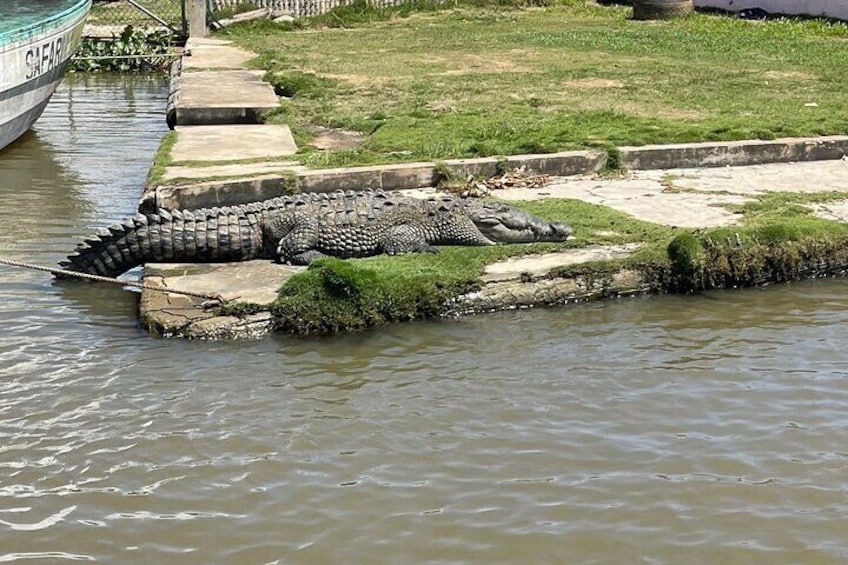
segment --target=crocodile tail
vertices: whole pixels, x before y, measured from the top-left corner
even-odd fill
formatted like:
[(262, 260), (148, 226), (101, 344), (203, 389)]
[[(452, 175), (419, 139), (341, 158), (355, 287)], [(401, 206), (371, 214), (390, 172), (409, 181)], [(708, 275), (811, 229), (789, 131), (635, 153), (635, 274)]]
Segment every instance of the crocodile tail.
[(139, 215), (112, 226), (85, 240), (59, 265), (63, 269), (111, 277), (115, 277), (134, 267), (149, 262), (219, 262), (248, 260), (261, 256), (262, 248), (261, 231), (258, 226), (259, 216), (232, 208), (214, 208), (189, 211), (176, 210), (169, 212), (161, 210), (157, 214)]

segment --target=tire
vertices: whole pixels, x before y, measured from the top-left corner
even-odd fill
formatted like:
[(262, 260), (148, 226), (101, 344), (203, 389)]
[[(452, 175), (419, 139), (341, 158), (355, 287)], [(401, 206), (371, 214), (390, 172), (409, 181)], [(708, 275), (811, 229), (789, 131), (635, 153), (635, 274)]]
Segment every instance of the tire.
[(694, 9), (692, 0), (633, 0), (633, 18), (637, 20), (658, 20), (675, 18), (685, 16), (692, 13)]

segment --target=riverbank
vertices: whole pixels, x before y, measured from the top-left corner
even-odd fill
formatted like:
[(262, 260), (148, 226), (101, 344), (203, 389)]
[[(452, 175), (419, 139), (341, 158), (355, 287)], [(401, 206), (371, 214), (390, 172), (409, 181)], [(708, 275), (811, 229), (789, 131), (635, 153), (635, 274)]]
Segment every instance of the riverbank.
[[(145, 281), (175, 288), (221, 294), (229, 303), (217, 308), (171, 294), (144, 292), (141, 304), (142, 323), (156, 334), (200, 338), (255, 337), (275, 330), (298, 334), (320, 334), (363, 329), (395, 321), (459, 315), (647, 293), (690, 292), (841, 274), (848, 268), (841, 205), (848, 196), (848, 135), (627, 146), (581, 132), (588, 149), (530, 154), (510, 154), (410, 162), (410, 156), (434, 154), (403, 149), (389, 159), (379, 158), (367, 147), (397, 115), (387, 114), (381, 127), (371, 132), (306, 128), (290, 110), (300, 105), (327, 108), (346, 100), (371, 100), (369, 93), (356, 89), (314, 97), (320, 71), (298, 91), (282, 92), (273, 72), (266, 74), (279, 94), (287, 94), (278, 110), (270, 86), (250, 71), (252, 53), (229, 42), (215, 39), (196, 42), (174, 74), (168, 115), (177, 128), (164, 142), (139, 209), (144, 212), (236, 205), (296, 192), (374, 189), (403, 190), (405, 195), (426, 196), (438, 188), (465, 193), (486, 192), (545, 218), (573, 225), (575, 235), (563, 244), (508, 245), (491, 248), (443, 248), (440, 254), (320, 262), (309, 268), (278, 268), (267, 261), (224, 265), (147, 265)], [(764, 117), (779, 122), (797, 114), (786, 103), (800, 95), (791, 91), (797, 81), (825, 83), (816, 93), (831, 92), (825, 75), (801, 76), (768, 76), (778, 99), (769, 99)], [(729, 126), (722, 135), (735, 136), (757, 120), (752, 113), (731, 114), (740, 108), (725, 83), (716, 102)], [(607, 24), (621, 12), (578, 2), (579, 26)], [(806, 103), (801, 106), (808, 127), (827, 114), (832, 128), (845, 126), (844, 115)], [(416, 117), (433, 134), (426, 142), (439, 148), (442, 112)], [(660, 25), (668, 33), (705, 31), (700, 15), (693, 23)], [(814, 25), (805, 52), (822, 50), (825, 33)], [(664, 67), (648, 64), (644, 54), (627, 67), (630, 76), (646, 65), (653, 74)], [(375, 160), (405, 162), (315, 169), (315, 164), (360, 164)], [(203, 84), (250, 84), (250, 92), (236, 85), (217, 95)], [(658, 139), (676, 130), (666, 122), (651, 122)], [(260, 26), (263, 50), (280, 29)], [(264, 50), (257, 61), (273, 71), (273, 53)], [(509, 106), (488, 121), (502, 123), (515, 109)], [(335, 43), (348, 29), (317, 34)], [(429, 23), (453, 25), (439, 14)], [(555, 120), (544, 127), (568, 131)], [(520, 10), (516, 18), (539, 18)], [(381, 32), (398, 23), (377, 24)], [(241, 44), (251, 44), (250, 34), (241, 36)], [(750, 76), (735, 86), (747, 89)], [(460, 120), (459, 129), (474, 129)], [(453, 107), (446, 114), (465, 114)], [(616, 124), (630, 123), (619, 115)]]
[[(695, 292), (707, 289), (749, 286), (811, 277), (841, 275), (848, 267), (846, 231), (848, 192), (848, 161), (843, 159), (820, 162), (771, 164), (739, 167), (637, 171), (615, 177), (592, 175), (553, 178), (544, 187), (495, 190), (492, 195), (547, 218), (568, 221), (574, 229), (574, 237), (564, 244), (511, 245), (494, 248), (443, 248), (439, 255), (379, 257), (318, 265), (312, 268), (275, 266), (266, 260), (235, 264), (147, 265), (144, 280), (175, 288), (220, 293), (235, 303), (224, 309), (204, 309), (197, 301), (176, 295), (144, 291), (141, 306), (143, 324), (155, 334), (196, 338), (256, 337), (275, 330), (304, 334), (360, 329), (393, 321), (430, 317), (449, 316), (660, 292)], [(340, 274), (357, 292), (333, 293), (325, 281)], [(356, 281), (384, 281), (377, 296)], [(428, 194), (433, 188), (404, 194)]]

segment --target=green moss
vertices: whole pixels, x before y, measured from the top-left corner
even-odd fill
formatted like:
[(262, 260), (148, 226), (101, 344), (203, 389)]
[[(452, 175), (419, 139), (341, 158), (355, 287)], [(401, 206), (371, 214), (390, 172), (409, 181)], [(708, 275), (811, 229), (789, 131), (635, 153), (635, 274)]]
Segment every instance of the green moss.
[(667, 248), (668, 257), (674, 269), (682, 273), (691, 274), (703, 268), (706, 255), (705, 249), (702, 241), (690, 233), (681, 233), (674, 238), (669, 244)]
[(338, 81), (312, 73), (292, 70), (279, 70), (266, 73), (264, 79), (272, 85), (277, 95), (289, 98), (297, 97), (308, 98), (314, 100), (322, 100), (332, 97), (339, 85)]
[(269, 306), (254, 303), (237, 301), (225, 304), (215, 309), (215, 315), (220, 316), (232, 316), (241, 318), (261, 312), (269, 311)]
[(443, 281), (427, 276), (386, 277), (363, 262), (334, 259), (323, 259), (313, 263), (306, 272), (293, 276), (281, 290), (272, 310), (277, 330), (303, 335), (325, 334), (369, 328), (391, 322), (430, 318), (437, 315), (448, 298), (471, 288), (471, 281)]
[(691, 292), (709, 289), (752, 286), (838, 272), (848, 267), (848, 231), (845, 226), (830, 222), (811, 219), (797, 224), (759, 222), (753, 225), (716, 229), (694, 234), (681, 234), (670, 243), (668, 249), (671, 269), (669, 291)]
[(794, 241), (798, 241), (802, 236), (801, 230), (796, 226), (782, 223), (757, 226), (754, 232), (754, 236), (759, 243), (763, 245), (779, 245), (786, 242)]
[(152, 187), (161, 183), (165, 172), (166, 167), (170, 165), (172, 161), (171, 155), (173, 148), (177, 141), (177, 131), (169, 131), (161, 140), (160, 145), (154, 158), (154, 161), (148, 173), (147, 186)]

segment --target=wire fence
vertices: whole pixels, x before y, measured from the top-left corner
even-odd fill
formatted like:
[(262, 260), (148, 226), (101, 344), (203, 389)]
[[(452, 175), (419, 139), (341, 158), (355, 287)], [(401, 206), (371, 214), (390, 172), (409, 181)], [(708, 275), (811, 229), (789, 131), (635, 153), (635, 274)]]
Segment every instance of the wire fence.
[[(354, 0), (208, 0), (210, 11), (216, 18), (252, 9), (264, 8), (282, 11), (298, 18), (318, 15), (340, 6), (351, 4)], [(365, 0), (368, 5), (378, 7), (396, 6), (404, 3), (409, 0)]]
[[(88, 19), (88, 25), (93, 28), (100, 28), (107, 31), (112, 28), (124, 27), (129, 25), (141, 29), (168, 29), (174, 32), (184, 34), (187, 29), (187, 16), (190, 0), (95, 0)], [(209, 14), (214, 19), (226, 18), (236, 14), (259, 8), (271, 9), (287, 13), (297, 18), (318, 15), (340, 6), (351, 4), (355, 0), (207, 0)], [(402, 4), (408, 0), (365, 0), (368, 5), (379, 7), (386, 7)]]
[(186, 28), (186, 20), (187, 0), (95, 0), (87, 21), (88, 25), (96, 27), (124, 27), (130, 25), (136, 28), (145, 29), (169, 29), (175, 32), (183, 32)]

